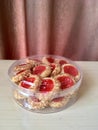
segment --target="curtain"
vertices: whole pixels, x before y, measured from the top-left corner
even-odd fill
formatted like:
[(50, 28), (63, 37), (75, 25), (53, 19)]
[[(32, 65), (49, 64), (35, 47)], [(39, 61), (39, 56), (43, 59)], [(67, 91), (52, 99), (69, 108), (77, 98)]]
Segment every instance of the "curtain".
[(0, 0), (0, 59), (18, 59), (37, 54), (52, 54), (64, 56), (72, 59), (73, 60), (98, 60), (98, 51), (97, 53), (98, 47), (98, 0)]

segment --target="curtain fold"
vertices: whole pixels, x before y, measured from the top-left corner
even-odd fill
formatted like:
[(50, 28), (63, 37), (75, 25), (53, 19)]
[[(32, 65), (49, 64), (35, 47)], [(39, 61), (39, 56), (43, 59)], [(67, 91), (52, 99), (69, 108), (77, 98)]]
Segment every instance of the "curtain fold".
[(2, 0), (4, 1), (0, 1), (0, 31), (2, 39), (1, 40), (0, 45), (0, 49), (1, 51), (3, 47), (3, 51), (4, 52), (0, 51), (0, 55), (1, 57), (3, 52), (3, 57), (0, 58), (11, 59), (17, 58), (15, 59), (21, 58), (26, 56), (26, 42), (25, 25), (25, 18), (24, 5), (24, 1), (22, 0)]
[(96, 0), (62, 0), (2, 0), (4, 1), (0, 1), (0, 59), (18, 59), (23, 58), (27, 56), (38, 54), (53, 54), (65, 56), (74, 60), (98, 60), (98, 52), (97, 54), (98, 46), (98, 12), (98, 1)]

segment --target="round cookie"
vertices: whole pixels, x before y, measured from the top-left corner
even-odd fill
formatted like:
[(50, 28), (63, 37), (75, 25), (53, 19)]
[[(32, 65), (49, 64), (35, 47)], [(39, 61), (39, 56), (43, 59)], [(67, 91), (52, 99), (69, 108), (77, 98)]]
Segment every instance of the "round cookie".
[(43, 64), (41, 64), (33, 68), (33, 72), (31, 73), (41, 76), (43, 78), (49, 76), (51, 73), (51, 67), (47, 65)]
[(41, 83), (41, 80), (39, 76), (30, 74), (29, 77), (25, 77), (19, 84), (21, 86), (25, 88), (29, 89), (34, 92), (36, 92)]
[(33, 96), (28, 98), (28, 103), (31, 107), (31, 108), (35, 110), (42, 109), (46, 107), (48, 107), (49, 104), (48, 101), (43, 100), (39, 100), (39, 99)]
[(25, 78), (23, 77), (26, 77), (30, 75), (30, 70), (22, 70), (20, 71), (13, 76), (12, 79), (13, 82), (18, 83), (22, 80)]
[(50, 103), (49, 104), (50, 107), (55, 108), (59, 108), (64, 106), (68, 103), (70, 98), (68, 97), (70, 96), (65, 96), (67, 97), (59, 97), (52, 99)]
[(62, 73), (66, 73), (74, 77), (75, 81), (78, 81), (80, 78), (80, 74), (78, 70), (74, 65), (70, 64), (64, 64), (62, 67)]

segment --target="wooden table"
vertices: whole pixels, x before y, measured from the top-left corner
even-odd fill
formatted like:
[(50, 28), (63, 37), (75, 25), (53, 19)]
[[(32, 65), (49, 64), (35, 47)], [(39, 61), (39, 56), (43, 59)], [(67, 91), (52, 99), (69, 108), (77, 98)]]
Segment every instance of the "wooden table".
[(67, 109), (57, 113), (47, 114), (43, 114), (33, 113), (26, 110), (17, 105), (13, 99), (12, 95), (11, 94), (11, 86), (9, 80), (8, 81), (7, 71), (12, 62), (14, 62), (15, 61), (7, 60), (1, 60), (0, 63), (0, 130), (98, 130), (98, 62), (77, 62), (81, 67), (83, 71), (84, 75), (83, 82), (81, 86), (80, 97), (76, 103)]

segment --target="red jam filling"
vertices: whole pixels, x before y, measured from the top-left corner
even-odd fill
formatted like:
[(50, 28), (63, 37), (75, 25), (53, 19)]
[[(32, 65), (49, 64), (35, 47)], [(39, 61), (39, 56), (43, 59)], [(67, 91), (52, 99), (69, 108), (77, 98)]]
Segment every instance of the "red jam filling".
[(34, 83), (35, 79), (34, 77), (33, 77), (27, 77), (24, 79), (25, 80), (21, 82), (21, 86), (28, 89), (29, 87), (30, 89), (31, 83)]
[(43, 79), (42, 83), (41, 83), (39, 91), (42, 92), (49, 92), (53, 89), (54, 85), (53, 81), (50, 79)]
[(60, 60), (59, 63), (60, 65), (67, 64), (67, 61), (63, 60)]
[(55, 98), (51, 101), (58, 102), (59, 102), (63, 100), (65, 98), (63, 97), (59, 97)]
[(26, 89), (30, 88), (30, 85), (27, 83), (23, 81), (22, 80), (21, 85), (23, 88), (28, 88)]
[(64, 68), (64, 72), (69, 74), (73, 76), (77, 76), (78, 74), (78, 70), (73, 66), (65, 66)]
[(63, 76), (56, 78), (60, 81), (61, 85), (60, 87), (62, 90), (70, 87), (74, 85), (74, 81), (68, 76)]
[(40, 74), (46, 70), (46, 67), (44, 66), (36, 66), (33, 71), (33, 74)]
[(47, 58), (48, 62), (53, 63), (54, 63), (54, 59), (50, 57)]
[(32, 82), (32, 84), (35, 80), (35, 78), (33, 77), (27, 77), (26, 76), (25, 81)]

